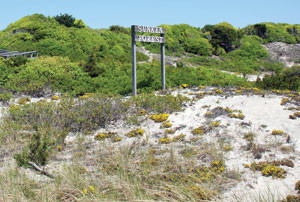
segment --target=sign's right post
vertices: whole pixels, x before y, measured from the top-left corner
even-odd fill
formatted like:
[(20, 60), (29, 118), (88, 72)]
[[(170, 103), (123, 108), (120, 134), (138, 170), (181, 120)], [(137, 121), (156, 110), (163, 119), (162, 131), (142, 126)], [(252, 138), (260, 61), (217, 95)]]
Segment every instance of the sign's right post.
[(137, 78), (136, 71), (136, 47), (135, 34), (136, 36), (135, 31), (135, 27), (133, 24), (131, 27), (132, 49), (132, 84), (133, 96), (136, 96), (137, 94), (137, 80), (136, 76)]
[[(166, 88), (165, 79), (165, 43), (161, 43), (161, 76), (162, 88), (162, 92), (164, 93)], [(160, 34), (164, 39), (164, 35), (166, 34), (162, 33)]]

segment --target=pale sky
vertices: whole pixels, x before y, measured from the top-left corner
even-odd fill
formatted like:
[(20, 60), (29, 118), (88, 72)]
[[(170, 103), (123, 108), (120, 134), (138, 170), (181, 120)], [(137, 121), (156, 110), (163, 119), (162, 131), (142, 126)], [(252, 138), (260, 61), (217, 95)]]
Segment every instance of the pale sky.
[(300, 0), (239, 0), (216, 0), (212, 1), (206, 0), (115, 0), (36, 0), (0, 0), (0, 30), (4, 29), (10, 24), (25, 16), (37, 13), (43, 14), (46, 16), (54, 16), (63, 13), (67, 13), (83, 20), (89, 27), (96, 28), (107, 28), (111, 25), (119, 25), (127, 27), (131, 25), (138, 25), (155, 26), (163, 24), (167, 24), (171, 25), (184, 23), (197, 27), (202, 27), (207, 24), (215, 24), (226, 21), (232, 24), (233, 26), (242, 28), (250, 24), (254, 24), (260, 22), (268, 22), (296, 24), (300, 24)]

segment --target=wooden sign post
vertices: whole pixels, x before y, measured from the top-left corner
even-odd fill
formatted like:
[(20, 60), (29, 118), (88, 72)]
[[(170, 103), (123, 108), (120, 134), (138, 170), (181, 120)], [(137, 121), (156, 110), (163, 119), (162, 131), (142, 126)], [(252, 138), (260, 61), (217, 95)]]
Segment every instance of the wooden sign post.
[[(165, 42), (166, 40), (164, 36), (165, 34), (165, 28), (158, 27), (140, 26), (132, 25), (131, 27), (132, 47), (132, 80), (133, 96), (137, 96), (137, 86), (136, 65), (136, 42), (147, 42), (160, 43), (161, 45), (161, 74), (162, 90), (164, 93), (165, 89)], [(160, 36), (152, 36), (136, 35), (136, 32), (142, 32), (147, 33), (160, 34)]]

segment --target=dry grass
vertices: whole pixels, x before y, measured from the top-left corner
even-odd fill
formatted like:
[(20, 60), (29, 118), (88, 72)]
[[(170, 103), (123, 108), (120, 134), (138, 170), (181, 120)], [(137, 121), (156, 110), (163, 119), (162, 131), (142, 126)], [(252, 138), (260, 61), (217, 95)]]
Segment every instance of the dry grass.
[[(14, 149), (7, 158), (12, 164), (8, 166), (0, 163), (0, 201), (196, 201), (214, 200), (224, 188), (224, 184), (228, 181), (227, 169), (223, 165), (222, 156), (213, 145), (203, 143), (196, 148), (181, 150), (182, 146), (186, 144), (183, 137), (167, 145), (153, 144), (148, 143), (146, 138), (139, 135), (133, 138), (124, 137), (135, 141), (129, 143), (117, 142), (105, 140), (97, 141), (89, 133), (96, 128), (106, 127), (105, 125), (118, 120), (127, 120), (124, 115), (133, 116), (143, 109), (153, 113), (167, 113), (180, 110), (186, 100), (181, 97), (142, 97), (127, 101), (123, 101), (119, 98), (105, 97), (92, 97), (85, 99), (60, 98), (59, 102), (43, 102), (12, 106), (4, 116), (0, 125), (0, 137), (1, 143)], [(31, 142), (34, 135), (38, 131), (47, 131), (53, 151), (45, 168), (54, 178), (49, 178), (29, 168), (18, 167), (13, 159), (13, 155), (20, 152), (27, 142)], [(69, 133), (73, 131), (74, 140), (65, 142), (65, 139)], [(202, 155), (210, 157), (201, 161)], [(138, 106), (138, 110), (134, 110), (132, 106)], [(159, 100), (160, 104), (156, 105)]]
[[(150, 134), (149, 129), (145, 128), (142, 121), (154, 122), (146, 119), (151, 114), (168, 114), (180, 110), (184, 103), (188, 101), (181, 97), (154, 98), (148, 97), (140, 97), (132, 99), (108, 98), (101, 98), (92, 96), (81, 100), (62, 98), (54, 103), (26, 104), (13, 109), (3, 116), (0, 125), (0, 143), (5, 146), (5, 151), (12, 147), (5, 159), (13, 163), (9, 165), (4, 165), (4, 157), (0, 154), (0, 201), (146, 201), (185, 201), (197, 202), (202, 201), (219, 201), (221, 195), (241, 179), (240, 169), (228, 170), (225, 160), (229, 154), (237, 150), (233, 137), (222, 130), (226, 126), (226, 122), (216, 123), (212, 117), (208, 119), (197, 128), (192, 127), (182, 133), (174, 123), (173, 130), (169, 129), (159, 128), (160, 134)], [(45, 168), (47, 172), (53, 175), (54, 179), (49, 178), (31, 169), (17, 166), (13, 159), (13, 155), (20, 152), (27, 142), (30, 142), (36, 127), (36, 123), (40, 123), (39, 130), (47, 131), (52, 140), (53, 152)], [(243, 151), (254, 157), (263, 155), (268, 149), (265, 145), (255, 144), (258, 135), (253, 132), (239, 134), (243, 138), (247, 145)], [(264, 193), (250, 195), (246, 197), (237, 194), (231, 201), (254, 201), (265, 202), (274, 201), (277, 196), (273, 191), (269, 190)], [(114, 128), (110, 131), (104, 129), (106, 125), (120, 123), (126, 125), (123, 133), (118, 130), (116, 135)], [(228, 109), (224, 108), (216, 108), (211, 111), (216, 117), (229, 114)], [(289, 152), (295, 148), (279, 145), (282, 152)], [(95, 133), (95, 129), (102, 128), (100, 133)], [(122, 137), (121, 141), (113, 141), (118, 137)], [(274, 136), (268, 135), (272, 138), (279, 138), (282, 136)], [(208, 142), (207, 136), (215, 140)], [(101, 118), (96, 116), (101, 112)], [(162, 123), (155, 123), (159, 127)], [(0, 145), (0, 152), (4, 151)], [(159, 141), (165, 138), (165, 142)]]
[[(216, 167), (211, 162), (221, 158), (216, 149), (210, 148), (212, 145), (202, 145), (201, 153), (193, 152), (187, 148), (185, 152), (179, 152), (177, 148), (173, 144), (161, 146), (150, 145), (141, 140), (136, 141), (131, 144), (120, 146), (112, 143), (102, 142), (97, 146), (92, 143), (86, 138), (82, 136), (76, 139), (73, 144), (66, 147), (65, 151), (57, 154), (57, 158), (51, 160), (47, 168), (55, 177), (55, 179), (48, 178), (30, 170), (16, 167), (16, 165), (8, 166), (0, 175), (0, 201), (34, 201), (38, 200), (45, 201), (186, 201), (213, 200), (222, 191), (224, 183), (228, 182), (227, 171), (221, 171)], [(196, 162), (200, 155), (207, 155), (211, 156), (211, 160), (204, 162)], [(78, 154), (67, 158), (65, 154), (73, 152)], [(66, 158), (64, 161), (56, 161), (60, 158)], [(88, 143), (90, 148), (86, 149)]]

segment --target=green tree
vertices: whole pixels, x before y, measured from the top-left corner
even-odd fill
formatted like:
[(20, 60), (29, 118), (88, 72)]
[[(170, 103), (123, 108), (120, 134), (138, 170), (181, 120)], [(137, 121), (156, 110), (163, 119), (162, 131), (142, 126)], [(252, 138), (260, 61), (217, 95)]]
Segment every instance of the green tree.
[(88, 61), (84, 67), (84, 71), (88, 73), (91, 77), (96, 77), (98, 76), (100, 72), (97, 69), (97, 53), (99, 50), (99, 48), (96, 48), (91, 54), (88, 60)]
[(187, 38), (185, 42), (185, 48), (186, 52), (187, 52), (200, 55), (208, 56), (212, 55), (212, 51), (213, 49), (211, 45), (208, 40), (200, 37), (196, 38), (195, 37), (193, 38)]
[(264, 39), (266, 38), (266, 36), (267, 28), (265, 24), (255, 24), (254, 26), (255, 34), (260, 37)]
[(117, 25), (113, 25), (109, 27), (109, 30), (115, 32), (120, 33), (121, 32), (127, 34), (129, 34), (129, 31), (125, 28), (121, 26)]
[(236, 41), (237, 43), (238, 36), (237, 31), (234, 29), (226, 26), (220, 25), (222, 26), (215, 26), (213, 30), (209, 33), (211, 33), (211, 39), (210, 41), (212, 45), (213, 45), (215, 49), (220, 46), (221, 47), (227, 52), (233, 50), (233, 45)]
[(244, 36), (241, 41), (241, 46), (239, 47), (240, 48), (229, 53), (229, 55), (234, 56), (246, 57), (255, 60), (262, 58), (267, 58), (269, 55), (268, 51), (260, 44), (261, 40), (259, 37), (255, 36)]
[(61, 14), (54, 17), (56, 21), (60, 23), (60, 24), (65, 26), (68, 27), (72, 27), (74, 26), (75, 18), (73, 16), (66, 13), (65, 14)]

